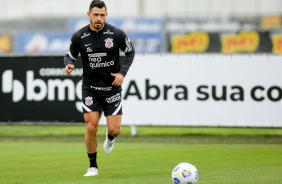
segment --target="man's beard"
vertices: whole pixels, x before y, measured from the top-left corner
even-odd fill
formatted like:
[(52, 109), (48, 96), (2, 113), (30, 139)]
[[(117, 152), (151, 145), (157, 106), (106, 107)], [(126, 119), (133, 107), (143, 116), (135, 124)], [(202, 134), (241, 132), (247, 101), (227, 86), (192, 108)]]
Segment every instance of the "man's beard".
[(95, 25), (96, 24), (91, 21), (92, 26), (97, 30), (100, 30), (104, 25), (104, 23), (100, 22), (99, 21), (100, 25), (99, 26), (95, 26)]

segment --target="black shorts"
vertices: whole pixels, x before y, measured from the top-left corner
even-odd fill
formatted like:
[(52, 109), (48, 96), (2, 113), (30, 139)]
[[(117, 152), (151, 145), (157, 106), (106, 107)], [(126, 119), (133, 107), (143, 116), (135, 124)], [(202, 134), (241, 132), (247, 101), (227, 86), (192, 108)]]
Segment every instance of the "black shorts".
[(98, 91), (88, 87), (84, 86), (82, 88), (82, 101), (83, 113), (94, 111), (103, 111), (105, 116), (112, 115), (122, 115), (122, 109), (121, 98), (122, 100), (121, 92), (120, 90), (110, 91)]

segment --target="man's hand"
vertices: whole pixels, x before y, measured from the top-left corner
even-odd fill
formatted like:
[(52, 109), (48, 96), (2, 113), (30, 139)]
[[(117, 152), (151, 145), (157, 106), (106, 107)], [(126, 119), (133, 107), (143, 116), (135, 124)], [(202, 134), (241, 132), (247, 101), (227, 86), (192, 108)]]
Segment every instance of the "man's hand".
[(74, 65), (70, 64), (69, 64), (65, 67), (65, 71), (67, 75), (71, 75), (70, 74), (73, 70), (74, 69)]
[(111, 73), (111, 76), (115, 77), (115, 79), (112, 84), (114, 86), (121, 86), (122, 85), (124, 80), (124, 76), (122, 74), (118, 73)]

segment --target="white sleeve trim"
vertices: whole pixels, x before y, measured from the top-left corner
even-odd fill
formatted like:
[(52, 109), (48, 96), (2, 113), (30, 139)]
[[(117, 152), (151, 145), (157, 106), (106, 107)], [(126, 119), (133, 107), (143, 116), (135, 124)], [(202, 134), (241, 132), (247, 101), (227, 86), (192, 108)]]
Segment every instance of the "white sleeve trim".
[(70, 51), (68, 50), (67, 54), (69, 55), (71, 59), (76, 60), (76, 58), (72, 55)]

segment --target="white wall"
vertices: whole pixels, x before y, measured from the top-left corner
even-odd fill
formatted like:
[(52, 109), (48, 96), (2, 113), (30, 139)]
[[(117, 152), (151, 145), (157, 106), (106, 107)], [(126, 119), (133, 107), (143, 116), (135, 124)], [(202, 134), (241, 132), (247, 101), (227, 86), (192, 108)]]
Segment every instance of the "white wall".
[[(155, 17), (159, 18), (169, 15), (187, 14), (214, 15), (224, 16), (229, 14), (242, 15), (259, 14), (257, 15), (274, 14), (282, 14), (282, 0), (104, 0), (108, 6), (109, 18), (141, 17), (148, 17), (150, 18)], [(35, 0), (0, 0), (0, 20), (29, 18), (56, 17), (83, 17), (85, 16), (91, 0)]]

